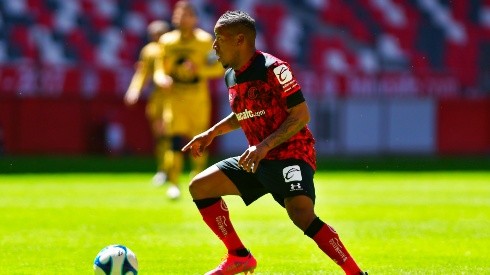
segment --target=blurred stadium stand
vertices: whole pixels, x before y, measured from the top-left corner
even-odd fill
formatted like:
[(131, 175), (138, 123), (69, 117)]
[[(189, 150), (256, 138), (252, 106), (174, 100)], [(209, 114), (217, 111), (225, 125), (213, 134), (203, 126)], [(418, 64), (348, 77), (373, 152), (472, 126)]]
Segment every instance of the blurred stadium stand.
[[(247, 0), (195, 0), (201, 19), (200, 26), (211, 33), (217, 17), (228, 9), (242, 9), (256, 17), (259, 32), (257, 40), (258, 48), (276, 55), (292, 64), (307, 96), (313, 116), (311, 127), (317, 137), (318, 151), (322, 155), (343, 154), (490, 154), (490, 0), (439, 1), (435, 0)], [(140, 49), (147, 42), (146, 25), (154, 19), (169, 19), (175, 0), (0, 0), (0, 152), (7, 154), (87, 154), (108, 152), (118, 154), (151, 154), (152, 139), (144, 117), (143, 103), (134, 108), (126, 108), (122, 103), (122, 97), (127, 87)], [(215, 116), (220, 117), (229, 111), (221, 81), (215, 81)], [(240, 132), (220, 139), (219, 153), (240, 152)]]

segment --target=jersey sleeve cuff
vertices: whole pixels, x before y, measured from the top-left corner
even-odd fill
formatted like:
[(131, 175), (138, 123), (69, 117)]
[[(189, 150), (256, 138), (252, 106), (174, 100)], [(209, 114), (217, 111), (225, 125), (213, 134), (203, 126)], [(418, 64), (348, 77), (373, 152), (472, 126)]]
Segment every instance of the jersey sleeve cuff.
[(290, 95), (286, 98), (286, 103), (288, 108), (291, 108), (305, 101), (305, 99), (301, 90), (298, 90), (298, 91)]

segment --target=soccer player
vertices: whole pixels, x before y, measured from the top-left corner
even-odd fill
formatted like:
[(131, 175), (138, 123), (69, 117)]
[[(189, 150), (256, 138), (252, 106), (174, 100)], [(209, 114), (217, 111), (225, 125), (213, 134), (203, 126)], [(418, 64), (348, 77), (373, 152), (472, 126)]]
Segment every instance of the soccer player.
[(214, 29), (216, 37), (213, 46), (222, 65), (226, 68), (225, 81), (229, 91), (229, 100), (232, 111), (229, 115), (204, 132), (194, 137), (182, 150), (191, 152), (194, 157), (199, 157), (214, 138), (239, 128), (243, 130), (250, 146), (239, 156), (226, 159), (211, 166), (193, 178), (189, 186), (190, 193), (204, 221), (226, 246), (228, 252), (227, 256), (219, 266), (205, 274), (232, 274), (253, 272), (257, 265), (256, 260), (242, 242), (232, 225), (226, 204), (222, 197), (226, 195), (239, 195), (247, 206), (265, 194), (270, 193), (277, 202), (285, 208), (292, 222), (317, 244), (319, 248), (343, 269), (346, 274), (365, 274), (359, 267), (340, 240), (337, 232), (318, 217), (314, 212), (315, 192), (313, 179), (316, 167), (316, 155), (314, 147), (314, 139), (307, 125), (310, 118), (309, 111), (300, 87), (287, 63), (269, 54), (256, 50), (255, 45), (256, 28), (254, 19), (243, 11), (227, 11), (218, 20)]
[[(162, 67), (155, 63), (161, 60), (163, 54), (161, 45), (158, 42), (160, 36), (169, 31), (169, 24), (161, 20), (157, 20), (152, 22), (148, 25), (147, 30), (150, 42), (141, 49), (139, 59), (136, 65), (136, 70), (132, 78), (129, 86), (125, 95), (124, 100), (127, 105), (134, 105), (138, 100), (144, 88), (150, 79), (154, 80), (156, 68)], [(164, 156), (170, 144), (168, 137), (166, 136), (163, 118), (165, 109), (168, 108), (164, 89), (169, 87), (171, 83), (171, 79), (167, 78), (160, 81), (159, 85), (153, 85), (153, 89), (148, 99), (146, 107), (146, 115), (150, 125), (155, 141), (155, 154), (157, 162), (157, 171), (153, 178), (153, 183), (157, 186), (161, 185), (165, 182), (166, 178), (164, 163)]]
[[(181, 147), (194, 136), (210, 127), (211, 119), (211, 97), (208, 85), (208, 79), (222, 77), (225, 72), (217, 60), (212, 47), (213, 39), (212, 35), (197, 27), (198, 23), (197, 10), (186, 0), (176, 2), (173, 12), (172, 22), (176, 29), (165, 34), (159, 40), (163, 47), (163, 69), (157, 72), (157, 80), (166, 76), (171, 78), (173, 82), (170, 91), (169, 99), (172, 111), (166, 123), (168, 132), (172, 137), (171, 148), (165, 156), (165, 167), (168, 167), (168, 181), (171, 185), (167, 191), (167, 195), (173, 199), (180, 197), (179, 180), (183, 170), (184, 158)], [(196, 174), (204, 169), (207, 164), (207, 156), (200, 159), (192, 159), (192, 173)]]

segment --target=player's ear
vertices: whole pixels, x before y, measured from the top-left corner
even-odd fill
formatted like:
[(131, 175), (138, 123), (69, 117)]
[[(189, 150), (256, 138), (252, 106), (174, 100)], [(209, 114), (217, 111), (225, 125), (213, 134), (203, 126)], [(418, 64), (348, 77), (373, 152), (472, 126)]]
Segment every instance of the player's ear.
[(239, 33), (236, 38), (236, 41), (237, 45), (241, 45), (245, 43), (245, 35), (243, 33)]

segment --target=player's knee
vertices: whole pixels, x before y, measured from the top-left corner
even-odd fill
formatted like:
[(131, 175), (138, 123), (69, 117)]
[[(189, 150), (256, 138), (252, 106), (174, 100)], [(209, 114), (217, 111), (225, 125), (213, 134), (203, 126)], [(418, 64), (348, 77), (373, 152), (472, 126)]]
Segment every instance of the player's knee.
[(314, 210), (312, 205), (308, 203), (300, 203), (296, 202), (292, 202), (286, 203), (286, 208), (288, 215), (295, 225), (304, 231), (316, 217)]
[(189, 186), (189, 192), (194, 199), (195, 195), (199, 193), (199, 188), (198, 184), (194, 179), (194, 178), (190, 181)]
[(195, 198), (199, 198), (205, 195), (206, 192), (205, 185), (203, 182), (203, 179), (200, 178), (198, 173), (198, 175), (194, 176), (190, 182), (189, 185), (189, 191), (192, 197)]
[(315, 217), (314, 213), (309, 211), (294, 211), (292, 212), (288, 212), (290, 218), (297, 227), (304, 231), (314, 219)]

